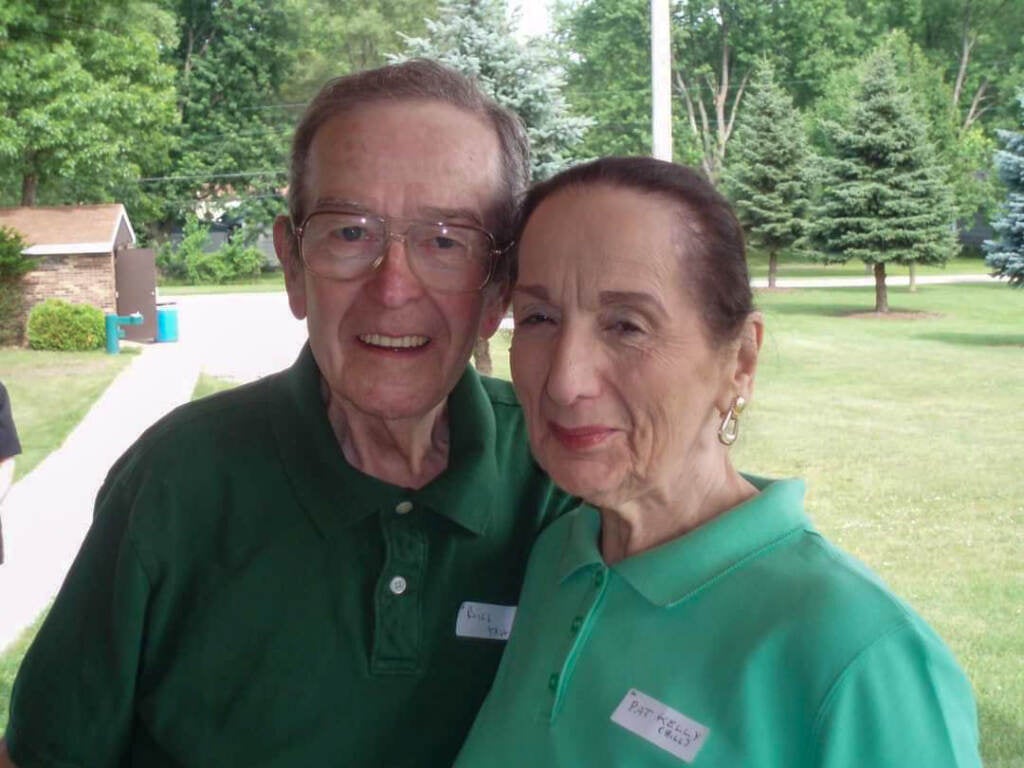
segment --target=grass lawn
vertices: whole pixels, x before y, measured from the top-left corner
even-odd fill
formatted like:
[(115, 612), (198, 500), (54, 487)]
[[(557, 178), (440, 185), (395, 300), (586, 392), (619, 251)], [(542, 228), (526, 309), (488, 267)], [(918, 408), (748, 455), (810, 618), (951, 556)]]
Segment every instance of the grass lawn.
[(176, 284), (161, 280), (158, 287), (158, 293), (160, 297), (180, 295), (241, 293), (254, 292), (275, 292), (284, 290), (284, 279), (282, 270), (276, 270), (259, 275), (254, 281), (221, 285), (198, 285)]
[[(808, 484), (808, 510), (821, 531), (874, 568), (942, 634), (971, 678), (978, 700), (986, 768), (1024, 767), (1024, 458), (1024, 424), (1019, 413), (1024, 386), (1024, 292), (999, 285), (922, 286), (916, 294), (890, 287), (890, 305), (904, 317), (880, 318), (873, 315), (873, 288), (761, 292), (757, 298), (767, 321), (755, 398), (742, 417), (740, 438), (734, 450), (737, 466), (758, 475), (804, 477)], [(495, 373), (508, 370), (501, 332), (491, 341)]]
[(16, 460), (16, 479), (20, 479), (60, 445), (114, 378), (130, 362), (133, 351), (124, 346), (120, 355), (109, 355), (102, 351), (81, 353), (35, 351), (13, 348), (0, 348), (0, 378), (9, 391), (16, 425), (23, 452)]

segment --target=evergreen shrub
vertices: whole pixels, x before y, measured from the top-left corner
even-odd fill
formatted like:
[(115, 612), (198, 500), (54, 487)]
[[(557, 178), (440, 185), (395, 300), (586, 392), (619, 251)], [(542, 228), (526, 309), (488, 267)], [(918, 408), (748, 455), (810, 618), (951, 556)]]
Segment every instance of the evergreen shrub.
[(88, 305), (70, 303), (57, 299), (49, 299), (33, 307), (29, 314), (27, 326), (27, 335), (30, 347), (37, 350), (84, 351), (99, 349), (104, 345), (105, 333), (104, 313), (98, 308)]
[(22, 255), (26, 244), (19, 233), (9, 227), (0, 227), (0, 346), (20, 344), (24, 333), (24, 297), (21, 279), (34, 265), (34, 259)]

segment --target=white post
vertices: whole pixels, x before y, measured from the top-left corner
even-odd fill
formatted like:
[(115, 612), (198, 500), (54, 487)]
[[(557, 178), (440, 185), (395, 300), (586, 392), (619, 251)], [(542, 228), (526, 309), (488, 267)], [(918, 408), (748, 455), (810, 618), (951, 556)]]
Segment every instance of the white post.
[(658, 159), (672, 161), (671, 75), (670, 19), (669, 0), (651, 0), (651, 16), (652, 110), (653, 156)]

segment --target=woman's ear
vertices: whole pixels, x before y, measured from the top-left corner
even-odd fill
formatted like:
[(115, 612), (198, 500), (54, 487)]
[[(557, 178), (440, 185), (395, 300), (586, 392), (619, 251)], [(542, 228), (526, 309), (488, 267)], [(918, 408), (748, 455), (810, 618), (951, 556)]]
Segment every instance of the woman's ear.
[(742, 396), (748, 403), (752, 398), (759, 355), (763, 340), (764, 326), (763, 315), (758, 311), (753, 311), (747, 318), (737, 341), (738, 345), (735, 350), (735, 366), (732, 381), (734, 396)]

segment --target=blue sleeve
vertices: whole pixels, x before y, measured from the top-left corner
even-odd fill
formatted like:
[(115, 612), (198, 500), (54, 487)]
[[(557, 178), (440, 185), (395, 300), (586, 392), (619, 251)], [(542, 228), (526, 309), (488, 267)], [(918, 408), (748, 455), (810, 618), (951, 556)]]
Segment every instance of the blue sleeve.
[(843, 672), (824, 701), (816, 721), (813, 764), (823, 768), (921, 766), (932, 768), (981, 768), (976, 708), (970, 684), (945, 645), (929, 628), (908, 621), (884, 635), (861, 652)]

